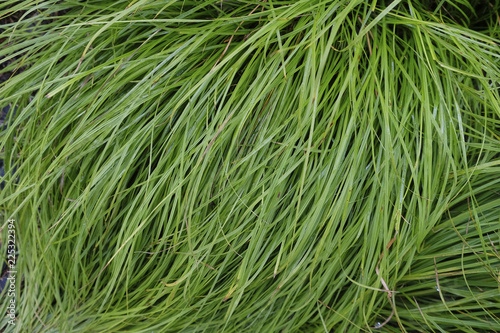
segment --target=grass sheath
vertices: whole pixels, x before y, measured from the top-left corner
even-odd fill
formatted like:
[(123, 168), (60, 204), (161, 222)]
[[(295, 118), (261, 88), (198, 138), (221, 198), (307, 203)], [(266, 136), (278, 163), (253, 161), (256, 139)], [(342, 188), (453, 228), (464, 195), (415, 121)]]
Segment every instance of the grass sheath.
[[(0, 3), (0, 107), (10, 110), (0, 127), (0, 156), (4, 170), (0, 200), (2, 283), (8, 276), (9, 219), (15, 219), (15, 298), (0, 291), (1, 332), (418, 332), (499, 332), (500, 326), (500, 2), (472, 0), (444, 1), (278, 0), (131, 0), (103, 1), (7, 0)], [(12, 298), (16, 305), (14, 326), (6, 313)]]

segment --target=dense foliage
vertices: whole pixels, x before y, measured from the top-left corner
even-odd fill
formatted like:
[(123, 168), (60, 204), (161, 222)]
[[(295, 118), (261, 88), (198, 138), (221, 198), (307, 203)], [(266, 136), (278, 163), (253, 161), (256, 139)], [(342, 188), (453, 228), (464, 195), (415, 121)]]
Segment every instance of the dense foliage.
[[(16, 219), (17, 314), (15, 327), (2, 315), (0, 327), (9, 332), (221, 332), (491, 331), (500, 329), (500, 5), (499, 1), (221, 0), (34, 1), (26, 0), (0, 3), (2, 75), (9, 78), (0, 85), (0, 107), (10, 107), (0, 137), (0, 147), (5, 173), (0, 197), (2, 258), (6, 264), (7, 218)], [(4, 289), (0, 304), (3, 314), (9, 304)]]

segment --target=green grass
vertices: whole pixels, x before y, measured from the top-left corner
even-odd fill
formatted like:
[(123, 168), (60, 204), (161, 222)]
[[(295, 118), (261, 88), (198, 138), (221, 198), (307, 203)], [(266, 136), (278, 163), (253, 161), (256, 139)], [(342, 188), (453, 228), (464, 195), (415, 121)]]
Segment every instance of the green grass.
[[(0, 195), (2, 260), (6, 262), (7, 218), (15, 218), (17, 255), (17, 325), (9, 325), (5, 315), (0, 320), (4, 332), (418, 332), (482, 332), (500, 329), (500, 3), (479, 1), (242, 0), (172, 1), (24, 1), (4, 1), (1, 5), (0, 61), (10, 62), (0, 73), (16, 74), (0, 85), (0, 106), (18, 107), (16, 113), (10, 112), (0, 139), (5, 186)], [(9, 300), (3, 293), (0, 308), (5, 314)]]

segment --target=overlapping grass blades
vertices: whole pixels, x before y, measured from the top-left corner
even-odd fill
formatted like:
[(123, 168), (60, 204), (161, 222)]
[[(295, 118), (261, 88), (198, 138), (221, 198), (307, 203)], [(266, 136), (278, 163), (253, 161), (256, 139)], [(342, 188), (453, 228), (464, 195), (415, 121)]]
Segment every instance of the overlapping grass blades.
[(16, 60), (4, 70), (17, 73), (0, 86), (1, 104), (18, 107), (0, 137), (6, 184), (0, 195), (3, 223), (9, 218), (16, 218), (18, 253), (18, 328), (1, 321), (6, 331), (47, 332), (242, 332), (403, 331), (491, 331), (500, 328), (500, 217), (500, 67), (498, 2), (489, 3), (486, 11), (481, 2), (344, 1), (8, 1), (0, 6), (0, 17), (20, 17), (3, 25), (1, 57)]

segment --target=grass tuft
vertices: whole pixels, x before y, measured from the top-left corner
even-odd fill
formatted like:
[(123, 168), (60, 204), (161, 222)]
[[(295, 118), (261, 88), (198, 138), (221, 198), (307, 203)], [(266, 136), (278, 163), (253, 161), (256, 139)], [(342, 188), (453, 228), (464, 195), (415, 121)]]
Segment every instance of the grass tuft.
[[(7, 264), (8, 218), (16, 220), (16, 326), (2, 315), (0, 328), (6, 332), (263, 332), (423, 331), (442, 332), (496, 331), (500, 326), (500, 39), (499, 1), (364, 1), (356, 0), (98, 1), (7, 1), (0, 4), (1, 76), (9, 78), (0, 84), (0, 107), (10, 107), (0, 135), (0, 155), (4, 169), (0, 197), (2, 261)], [(5, 314), (10, 300), (3, 289), (0, 310)]]

